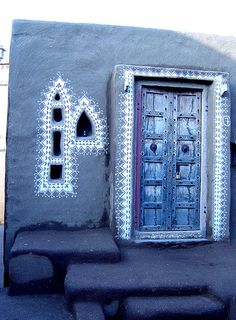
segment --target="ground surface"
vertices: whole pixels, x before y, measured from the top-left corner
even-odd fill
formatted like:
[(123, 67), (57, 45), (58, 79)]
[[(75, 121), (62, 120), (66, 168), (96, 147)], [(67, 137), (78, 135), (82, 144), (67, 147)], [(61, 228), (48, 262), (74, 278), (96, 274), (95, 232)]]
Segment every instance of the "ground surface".
[(64, 298), (59, 295), (52, 295), (48, 296), (44, 295), (30, 296), (21, 296), (9, 297), (6, 289), (0, 289), (0, 320), (72, 320), (73, 318), (71, 314), (67, 310)]

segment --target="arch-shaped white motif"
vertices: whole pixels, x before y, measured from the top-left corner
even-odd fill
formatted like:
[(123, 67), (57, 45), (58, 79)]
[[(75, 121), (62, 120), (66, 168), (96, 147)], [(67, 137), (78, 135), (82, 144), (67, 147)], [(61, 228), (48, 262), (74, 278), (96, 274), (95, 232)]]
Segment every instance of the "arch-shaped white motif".
[[(93, 154), (97, 155), (105, 150), (107, 146), (107, 140), (106, 120), (103, 113), (98, 110), (98, 106), (91, 97), (89, 99), (85, 93), (79, 98), (78, 103), (75, 107), (75, 112), (73, 118), (74, 138), (74, 143), (76, 147), (79, 154), (87, 154), (85, 155)], [(76, 135), (76, 126), (79, 118), (84, 111), (90, 120), (92, 125), (93, 133), (90, 137), (82, 138), (78, 138)]]
[[(35, 194), (39, 196), (50, 197), (59, 197), (71, 195), (75, 195), (75, 181), (77, 180), (76, 175), (77, 170), (75, 170), (72, 162), (73, 154), (71, 139), (71, 129), (70, 125), (72, 117), (72, 92), (67, 82), (63, 80), (60, 74), (56, 79), (52, 81), (43, 93), (43, 99), (40, 103), (38, 118), (37, 147), (37, 153), (35, 177)], [(62, 156), (57, 157), (52, 154), (52, 132), (56, 130), (63, 132), (62, 151)], [(62, 179), (54, 181), (50, 179), (50, 165), (59, 164), (63, 167)], [(62, 110), (63, 117), (62, 121), (58, 122), (53, 121), (53, 111), (56, 107), (57, 108)], [(60, 97), (60, 99), (55, 99), (57, 93)]]

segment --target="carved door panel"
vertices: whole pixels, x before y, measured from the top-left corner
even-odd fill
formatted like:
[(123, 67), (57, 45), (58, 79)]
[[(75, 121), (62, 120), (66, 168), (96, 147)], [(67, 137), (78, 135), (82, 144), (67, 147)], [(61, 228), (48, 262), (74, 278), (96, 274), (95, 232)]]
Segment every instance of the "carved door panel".
[(200, 226), (200, 160), (201, 154), (200, 150), (201, 146), (201, 91), (187, 91), (183, 89), (168, 89), (157, 87), (140, 86), (137, 101), (137, 127), (138, 131), (136, 147), (136, 206), (135, 221), (136, 229), (142, 231), (171, 231), (198, 230)]

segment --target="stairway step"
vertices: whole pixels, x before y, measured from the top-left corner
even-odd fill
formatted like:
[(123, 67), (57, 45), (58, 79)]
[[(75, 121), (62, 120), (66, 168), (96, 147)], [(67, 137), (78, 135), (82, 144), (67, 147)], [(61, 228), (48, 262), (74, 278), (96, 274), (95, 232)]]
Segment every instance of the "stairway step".
[(76, 302), (73, 307), (74, 315), (75, 320), (105, 320), (105, 318), (103, 310), (101, 305), (96, 303), (90, 302)]
[(67, 299), (72, 302), (77, 299), (84, 299), (92, 301), (109, 301), (119, 299), (123, 297), (139, 295), (145, 296), (164, 295), (173, 295), (196, 294), (206, 292), (207, 288), (206, 284), (193, 277), (186, 276), (183, 271), (182, 277), (176, 277), (176, 275), (166, 273), (164, 277), (163, 274), (158, 272), (158, 267), (156, 264), (156, 272), (152, 272), (151, 263), (149, 270), (145, 270), (132, 263), (130, 264), (125, 261), (121, 261), (119, 264), (75, 264), (68, 267), (64, 285)]
[(82, 262), (114, 263), (120, 261), (120, 252), (110, 232), (107, 228), (94, 229), (79, 231), (58, 231), (54, 230), (32, 231), (26, 231), (18, 233), (10, 253), (9, 274), (10, 294), (41, 293), (54, 292), (62, 289), (66, 270), (69, 263), (73, 261)]
[(226, 309), (224, 304), (212, 297), (197, 295), (195, 296), (154, 297), (130, 297), (125, 299), (122, 304), (120, 310), (120, 318), (123, 320), (171, 320), (171, 319), (178, 320), (193, 319), (206, 320), (222, 320), (227, 319)]
[(98, 229), (93, 229), (78, 231), (47, 230), (33, 231), (26, 231), (18, 233), (11, 251), (11, 257), (13, 257), (25, 254), (31, 253), (48, 257), (54, 262), (65, 267), (71, 260), (75, 259), (79, 262), (116, 262), (120, 260), (120, 253), (109, 229), (105, 228), (100, 228)]

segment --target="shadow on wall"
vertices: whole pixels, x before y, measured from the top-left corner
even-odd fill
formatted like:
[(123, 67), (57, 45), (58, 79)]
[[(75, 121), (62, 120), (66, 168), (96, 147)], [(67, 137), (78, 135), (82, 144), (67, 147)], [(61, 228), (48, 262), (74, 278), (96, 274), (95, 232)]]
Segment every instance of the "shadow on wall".
[(4, 271), (3, 260), (3, 249), (4, 233), (4, 226), (2, 225), (0, 225), (0, 288), (4, 287), (3, 286)]
[(0, 150), (0, 225), (4, 223), (4, 206), (5, 200), (4, 202), (5, 180), (5, 150)]
[(0, 121), (0, 224), (4, 223), (4, 200), (5, 178), (5, 160), (6, 144), (5, 139), (6, 141), (6, 126), (8, 98), (8, 82), (9, 64), (7, 63), (0, 63), (0, 108), (1, 112)]

